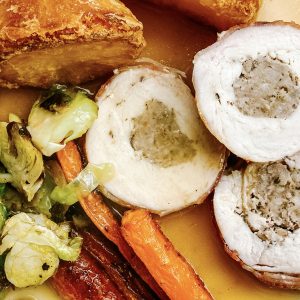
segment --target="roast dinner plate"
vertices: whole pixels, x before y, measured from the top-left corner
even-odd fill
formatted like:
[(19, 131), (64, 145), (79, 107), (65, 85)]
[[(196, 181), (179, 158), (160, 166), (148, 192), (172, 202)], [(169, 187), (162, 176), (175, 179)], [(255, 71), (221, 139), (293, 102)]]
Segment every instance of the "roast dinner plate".
[[(164, 232), (174, 244), (176, 248), (190, 263), (203, 280), (216, 300), (233, 300), (237, 299), (250, 300), (272, 300), (276, 299), (287, 300), (293, 300), (300, 299), (300, 292), (271, 288), (261, 283), (249, 273), (245, 271), (225, 253), (214, 222), (211, 200), (209, 197), (202, 205), (192, 207), (159, 219), (161, 225)], [(123, 0), (126, 4), (144, 25), (144, 34), (147, 44), (141, 56), (153, 59), (171, 67), (179, 69), (187, 74), (187, 82), (191, 85), (192, 62), (195, 53), (215, 42), (217, 37), (217, 32), (212, 28), (193, 21), (176, 12), (156, 7), (138, 0)], [(25, 88), (14, 90), (0, 89), (0, 120), (7, 120), (8, 113), (13, 112), (26, 119), (33, 102), (38, 94), (37, 90)], [(258, 15), (258, 21), (266, 21), (279, 20), (300, 22), (300, 9), (299, 0), (264, 0)], [(9, 293), (5, 299), (10, 300), (27, 300), (31, 299), (42, 300), (51, 300), (60, 299), (54, 290), (47, 283), (39, 287), (33, 287), (22, 289), (17, 289)], [(88, 84), (89, 88), (96, 90), (101, 84), (101, 80)]]

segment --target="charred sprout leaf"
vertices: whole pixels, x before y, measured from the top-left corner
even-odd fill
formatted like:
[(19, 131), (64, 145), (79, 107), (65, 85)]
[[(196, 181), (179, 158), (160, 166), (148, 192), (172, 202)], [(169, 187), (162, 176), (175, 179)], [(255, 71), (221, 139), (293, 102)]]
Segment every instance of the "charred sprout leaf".
[(50, 160), (45, 162), (45, 178), (41, 187), (36, 194), (34, 198), (30, 204), (30, 206), (35, 212), (44, 214), (48, 217), (52, 219), (57, 222), (61, 222), (65, 220), (65, 216), (67, 209), (68, 211), (69, 206), (60, 204), (55, 202), (50, 196), (53, 190), (57, 186), (66, 185), (66, 180), (64, 176), (63, 172), (60, 166), (56, 160)]
[[(5, 297), (7, 293), (9, 290), (8, 288), (11, 287), (11, 283), (8, 281), (4, 270), (4, 266), (0, 269), (0, 299), (5, 299)], [(4, 258), (1, 254), (0, 258), (1, 262), (2, 260), (4, 265), (4, 259)]]
[(2, 183), (0, 185), (0, 198), (4, 196), (3, 195), (5, 194), (7, 187), (6, 189), (6, 184)]
[(1, 200), (9, 212), (9, 213), (13, 213), (18, 212), (22, 210), (24, 210), (24, 205), (27, 201), (26, 202), (26, 197), (22, 194), (20, 193), (12, 187), (8, 185), (6, 188), (6, 192), (5, 193), (1, 198)]
[(72, 205), (78, 201), (82, 197), (86, 196), (90, 193), (100, 185), (112, 179), (114, 175), (114, 168), (112, 164), (108, 163), (97, 166), (92, 164), (88, 164), (73, 181), (66, 185), (62, 186), (57, 186), (51, 194), (51, 198), (55, 201), (59, 203), (68, 205)]
[(8, 289), (11, 285), (11, 284), (7, 279), (4, 269), (4, 265), (6, 256), (8, 252), (9, 251), (7, 251), (0, 255), (0, 299), (6, 299), (4, 298)]
[(53, 275), (59, 264), (59, 258), (64, 260), (75, 261), (78, 257), (81, 249), (82, 239), (79, 237), (69, 238), (70, 228), (69, 223), (56, 224), (41, 214), (32, 214), (20, 213), (7, 220), (4, 227), (2, 235), (2, 243), (0, 246), (0, 254), (4, 253), (8, 251), (4, 265), (4, 269), (8, 280), (17, 287), (23, 287), (41, 284), (46, 280)]
[(35, 194), (42, 184), (43, 180), (43, 171), (44, 171), (42, 155), (33, 145), (31, 142), (30, 136), (25, 128), (22, 124), (14, 122), (10, 123), (0, 122), (0, 160), (8, 172), (11, 176), (11, 184), (19, 191), (25, 194), (28, 200), (31, 201)]
[(29, 116), (27, 128), (31, 135), (34, 143), (41, 151), (44, 155), (49, 156), (62, 149), (67, 142), (80, 137), (88, 130), (97, 117), (98, 111), (98, 107), (96, 103), (87, 97), (87, 93), (85, 90), (77, 88), (67, 88), (66, 86), (56, 85), (49, 90), (34, 104)]
[(50, 89), (45, 91), (42, 95), (40, 101), (39, 99), (40, 105), (40, 107), (52, 112), (58, 112), (62, 109), (68, 104), (69, 104), (74, 96), (74, 91), (68, 89), (66, 86), (57, 84), (53, 85)]
[(45, 173), (45, 177), (42, 185), (38, 191), (32, 201), (31, 205), (36, 212), (44, 214), (48, 217), (52, 218), (51, 217), (50, 209), (51, 209), (53, 203), (50, 197), (50, 195), (52, 191), (55, 187), (56, 186), (54, 181), (46, 169)]
[(51, 219), (55, 222), (59, 223), (62, 222), (66, 220), (66, 214), (69, 208), (69, 206), (68, 205), (64, 205), (59, 203), (54, 203), (50, 210), (51, 215)]
[(12, 180), (12, 175), (8, 173), (7, 172), (4, 167), (1, 163), (0, 161), (0, 198), (5, 191), (6, 187), (6, 183), (11, 182)]
[(42, 213), (56, 222), (63, 222), (65, 219), (65, 215), (69, 207), (70, 206), (63, 205), (59, 203), (55, 203), (50, 197), (52, 190), (52, 184), (48, 185), (47, 175), (45, 181), (40, 189), (31, 202), (26, 201), (25, 196), (21, 194), (11, 186), (7, 186), (5, 194), (0, 198), (3, 203), (7, 209), (9, 217), (16, 214), (20, 212), (35, 213)]
[(50, 198), (51, 193), (57, 184), (66, 184), (66, 181), (58, 163), (55, 161), (50, 160), (45, 162), (45, 177), (42, 184), (40, 188), (35, 195), (31, 202), (27, 201), (25, 196), (21, 194), (15, 189), (10, 185), (6, 185), (6, 192), (2, 197), (0, 193), (0, 199), (8, 209), (9, 215), (13, 215), (21, 211), (31, 213), (41, 213), (54, 220), (60, 222), (64, 221), (66, 212), (70, 206), (61, 205)]
[(52, 112), (58, 112), (70, 103), (75, 96), (76, 96), (77, 92), (81, 92), (81, 93), (86, 95), (87, 96), (92, 96), (92, 94), (89, 90), (78, 87), (69, 88), (65, 85), (55, 84), (49, 89), (45, 91), (44, 92), (41, 97), (39, 101), (40, 103), (40, 107)]
[(68, 211), (69, 206), (60, 204), (55, 202), (50, 196), (53, 190), (57, 186), (66, 185), (66, 180), (64, 176), (63, 172), (60, 166), (56, 160), (50, 160), (45, 162), (45, 178), (43, 183), (41, 187), (36, 194), (32, 202), (32, 207), (36, 212), (45, 214), (48, 217), (52, 219), (56, 222), (61, 222), (65, 220), (65, 216), (67, 209)]

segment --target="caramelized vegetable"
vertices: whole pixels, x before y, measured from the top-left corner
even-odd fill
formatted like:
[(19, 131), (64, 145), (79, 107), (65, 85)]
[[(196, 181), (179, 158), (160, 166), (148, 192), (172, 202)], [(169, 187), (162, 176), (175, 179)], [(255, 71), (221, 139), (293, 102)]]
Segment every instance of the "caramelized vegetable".
[(114, 169), (113, 165), (108, 163), (100, 165), (100, 166), (88, 163), (85, 167), (74, 180), (65, 185), (59, 186), (59, 185), (54, 188), (50, 196), (53, 201), (66, 205), (72, 205), (78, 201), (79, 199), (88, 195), (100, 185), (112, 179), (114, 175)]
[[(111, 241), (116, 244), (122, 254), (133, 268), (161, 299), (167, 299), (166, 295), (155, 281), (140, 259), (138, 258), (122, 236), (120, 227), (109, 208), (103, 203), (102, 198), (98, 193), (94, 192), (85, 197), (80, 199), (80, 203), (83, 208), (89, 217), (100, 231)], [(57, 156), (67, 180), (67, 181), (71, 181), (79, 174), (83, 167), (81, 157), (75, 142), (70, 142), (66, 144), (65, 148), (57, 152)]]
[(152, 293), (150, 293), (144, 282), (140, 278), (133, 270), (130, 265), (126, 262), (114, 244), (109, 241), (100, 233), (92, 229), (81, 231), (79, 233), (84, 239), (83, 246), (103, 267), (112, 280), (113, 280), (126, 297), (128, 299), (140, 299), (141, 297), (144, 299), (153, 299), (154, 297)]
[(54, 277), (52, 277), (51, 282), (55, 288), (64, 299), (73, 300), (82, 300), (91, 299), (89, 300), (104, 299), (124, 300), (126, 299), (122, 292), (120, 292), (115, 283), (110, 279), (106, 273), (97, 262), (97, 260), (90, 255), (85, 249), (82, 249), (79, 259), (75, 262), (61, 262), (58, 270)]
[[(0, 160), (1, 162), (8, 172), (6, 182), (10, 181), (13, 186), (27, 197), (28, 202), (30, 202), (42, 184), (44, 176), (44, 167), (42, 155), (33, 145), (31, 141), (31, 138), (24, 125), (24, 124), (14, 122), (8, 123), (4, 122), (0, 122)], [(2, 175), (2, 184), (3, 182), (3, 173)]]
[(1, 236), (0, 255), (5, 255), (5, 259), (4, 268), (7, 279), (16, 287), (25, 287), (33, 285), (39, 285), (53, 275), (59, 264), (59, 259), (70, 261), (76, 261), (80, 253), (82, 241), (82, 237), (69, 238), (70, 227), (68, 223), (56, 224), (45, 216), (41, 214), (26, 213), (22, 212), (11, 216), (5, 223)]
[(28, 124), (27, 128), (31, 135), (34, 145), (46, 156), (50, 156), (63, 148), (67, 142), (80, 137), (88, 130), (98, 115), (98, 105), (87, 96), (91, 96), (88, 91), (80, 88), (69, 88), (63, 85), (55, 84), (48, 90), (44, 91), (40, 98), (35, 102), (31, 110), (28, 120)]
[(83, 167), (83, 166), (80, 154), (75, 143), (73, 142), (68, 142), (64, 148), (56, 153), (57, 157), (62, 168), (62, 169), (67, 181), (69, 182), (76, 178), (76, 177), (81, 171)]
[(191, 267), (181, 255), (177, 252), (172, 244), (162, 232), (156, 221), (152, 219), (151, 215), (147, 210), (140, 209), (126, 212), (122, 220), (122, 233), (126, 240), (146, 266), (152, 275), (171, 299), (197, 300), (198, 299), (213, 299), (203, 283)]

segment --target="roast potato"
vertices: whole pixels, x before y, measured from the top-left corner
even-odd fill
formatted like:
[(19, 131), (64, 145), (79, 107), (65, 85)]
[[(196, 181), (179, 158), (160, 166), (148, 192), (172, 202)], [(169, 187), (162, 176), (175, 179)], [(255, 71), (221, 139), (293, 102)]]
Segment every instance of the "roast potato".
[(59, 0), (46, 1), (30, 0), (5, 0), (0, 2), (0, 86), (11, 87), (24, 86), (47, 87), (56, 82), (70, 84), (78, 84), (95, 78), (123, 64), (127, 64), (139, 55), (145, 43), (143, 36), (143, 26), (123, 4), (116, 0), (101, 1)]
[(261, 0), (190, 0), (148, 0), (154, 3), (167, 6), (178, 9), (199, 20), (207, 24), (215, 27), (219, 30), (225, 30), (235, 25), (251, 23), (255, 18), (258, 10), (261, 4)]

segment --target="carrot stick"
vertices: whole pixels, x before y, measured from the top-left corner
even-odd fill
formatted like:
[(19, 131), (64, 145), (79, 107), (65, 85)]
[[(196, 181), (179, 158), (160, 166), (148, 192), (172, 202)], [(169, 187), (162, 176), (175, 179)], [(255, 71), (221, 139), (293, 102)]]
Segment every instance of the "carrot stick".
[(123, 235), (126, 240), (146, 266), (154, 278), (171, 299), (186, 300), (202, 300), (213, 299), (201, 280), (193, 269), (181, 255), (177, 252), (172, 244), (162, 232), (157, 222), (152, 217), (148, 211), (141, 209), (135, 210), (127, 211), (123, 217), (121, 230)]
[(115, 282), (119, 289), (126, 297), (126, 299), (135, 300), (143, 299), (146, 300), (152, 300), (154, 294), (139, 276), (133, 270), (129, 263), (124, 258), (117, 249), (114, 244), (98, 231), (91, 228), (86, 228), (83, 230), (79, 230), (79, 234), (83, 239), (83, 248), (87, 250), (102, 266), (110, 277)]
[(75, 262), (61, 261), (58, 269), (55, 275), (51, 278), (50, 282), (64, 299), (75, 300), (98, 299), (109, 299), (124, 300), (128, 299), (119, 289), (115, 282), (109, 278), (108, 274), (103, 270), (102, 266), (98, 264), (97, 260), (84, 249), (82, 249), (79, 257)]
[[(169, 299), (151, 275), (145, 266), (130, 247), (122, 236), (120, 227), (109, 208), (105, 204), (102, 200), (101, 195), (95, 192), (93, 192), (86, 197), (79, 199), (81, 206), (89, 217), (100, 231), (111, 241), (116, 244), (119, 250), (132, 267), (150, 287), (161, 299)], [(82, 169), (82, 162), (80, 154), (76, 145), (74, 142), (68, 142), (65, 147), (57, 153), (57, 157), (67, 180), (72, 182)]]
[(83, 168), (81, 157), (76, 144), (74, 142), (70, 142), (66, 144), (64, 148), (56, 153), (57, 157), (62, 169), (67, 181), (69, 182), (75, 179), (82, 170)]

